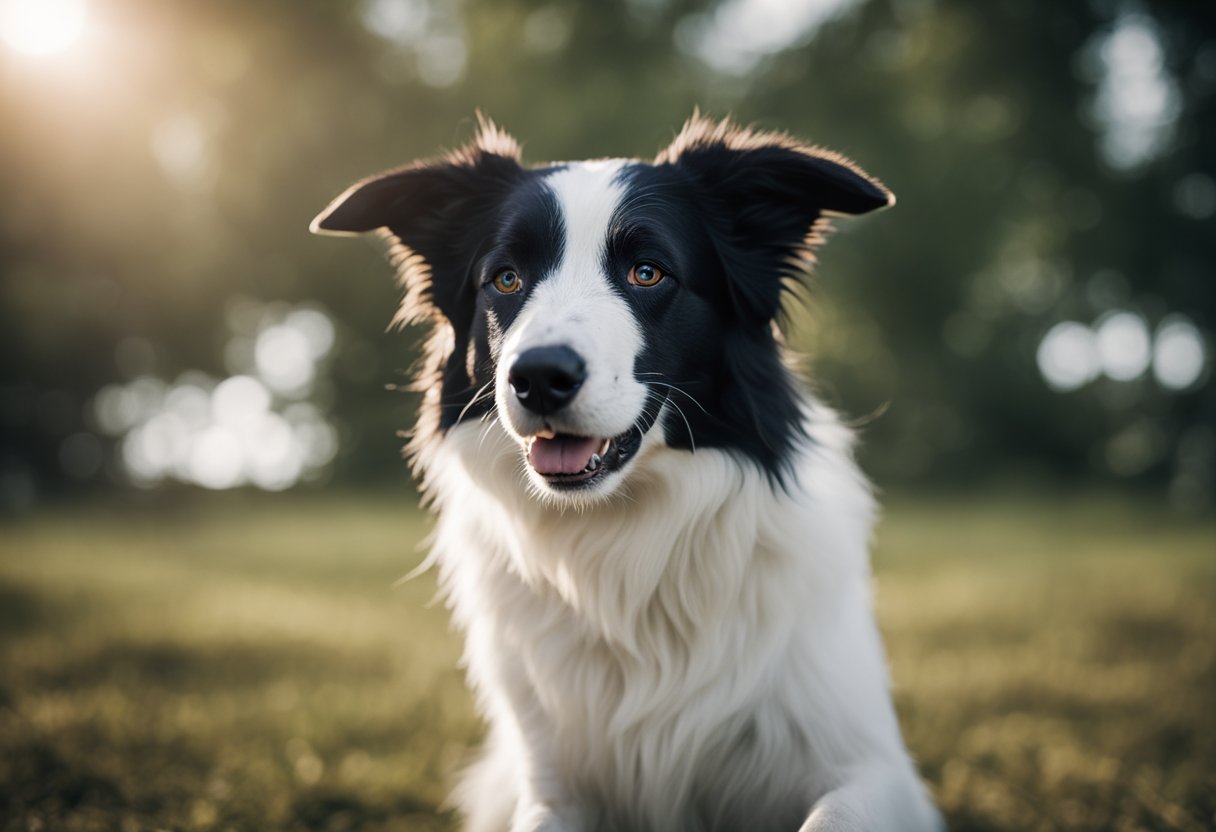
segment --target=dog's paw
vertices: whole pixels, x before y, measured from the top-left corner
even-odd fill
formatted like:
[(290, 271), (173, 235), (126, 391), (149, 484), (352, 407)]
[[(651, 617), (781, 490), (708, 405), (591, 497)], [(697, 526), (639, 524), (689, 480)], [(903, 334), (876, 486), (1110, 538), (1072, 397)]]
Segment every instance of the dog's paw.
[(867, 832), (867, 826), (862, 816), (846, 806), (835, 805), (818, 807), (800, 828), (798, 832)]

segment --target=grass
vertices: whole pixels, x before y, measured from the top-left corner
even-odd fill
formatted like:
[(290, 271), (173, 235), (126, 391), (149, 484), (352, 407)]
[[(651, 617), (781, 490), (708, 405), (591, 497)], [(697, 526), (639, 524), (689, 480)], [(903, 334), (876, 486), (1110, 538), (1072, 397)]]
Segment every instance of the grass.
[[(153, 509), (47, 511), (0, 528), (0, 830), (216, 829), (437, 830), (455, 828), (454, 817), (439, 810), (452, 776), (481, 733), (456, 666), (459, 646), (428, 577), (394, 585), (417, 560), (425, 522), (406, 500), (311, 497), (206, 501)], [(875, 556), (878, 604), (907, 740), (954, 829), (1206, 829), (1216, 823), (1216, 526), (1148, 507), (1102, 500), (891, 500)]]

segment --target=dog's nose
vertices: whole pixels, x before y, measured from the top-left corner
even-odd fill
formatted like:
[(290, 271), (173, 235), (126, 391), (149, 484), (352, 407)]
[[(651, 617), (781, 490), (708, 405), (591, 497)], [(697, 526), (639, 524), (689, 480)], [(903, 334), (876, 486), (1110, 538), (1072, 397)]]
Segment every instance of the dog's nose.
[(509, 371), (508, 380), (520, 403), (529, 410), (544, 415), (558, 411), (570, 402), (586, 379), (585, 363), (578, 353), (566, 346), (546, 346), (525, 350), (516, 358)]

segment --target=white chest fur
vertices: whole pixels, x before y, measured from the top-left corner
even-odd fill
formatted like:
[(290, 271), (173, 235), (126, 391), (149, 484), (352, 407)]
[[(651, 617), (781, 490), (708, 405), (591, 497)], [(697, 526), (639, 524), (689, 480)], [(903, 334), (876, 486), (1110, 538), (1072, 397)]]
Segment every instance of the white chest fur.
[(745, 821), (748, 828), (786, 827), (865, 759), (903, 757), (870, 608), (867, 547), (874, 510), (869, 490), (849, 456), (850, 436), (829, 411), (808, 406), (807, 441), (786, 490), (753, 467), (716, 450), (677, 451), (655, 443), (643, 449), (627, 490), (603, 505), (580, 511), (547, 506), (527, 489), (518, 448), (497, 426), (468, 425), (452, 431), (426, 466), (426, 487), (440, 513), (433, 552), (455, 620), (466, 631), (468, 673), (493, 734), (481, 777), (495, 777), (519, 799), (575, 805), (597, 825), (645, 825), (653, 829), (729, 828)]

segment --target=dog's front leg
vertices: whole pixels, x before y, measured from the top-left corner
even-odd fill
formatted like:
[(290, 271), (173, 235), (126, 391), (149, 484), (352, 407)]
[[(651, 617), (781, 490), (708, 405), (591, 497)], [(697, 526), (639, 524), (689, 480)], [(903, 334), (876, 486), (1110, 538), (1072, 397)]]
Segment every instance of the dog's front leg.
[(576, 806), (568, 804), (552, 805), (525, 798), (521, 800), (512, 821), (511, 832), (583, 832), (589, 828), (586, 813)]
[(525, 720), (525, 736), (530, 736), (533, 741), (525, 758), (527, 762), (521, 765), (522, 779), (515, 811), (512, 817), (510, 832), (588, 832), (594, 827), (590, 813), (571, 793), (548, 744), (549, 738), (537, 731), (535, 722)]
[(814, 805), (800, 832), (879, 832), (883, 830), (905, 830), (909, 832), (942, 832), (944, 824), (912, 769), (885, 765), (877, 765), (856, 770), (845, 782), (823, 795)]

